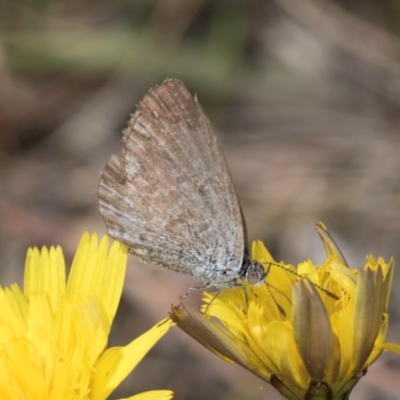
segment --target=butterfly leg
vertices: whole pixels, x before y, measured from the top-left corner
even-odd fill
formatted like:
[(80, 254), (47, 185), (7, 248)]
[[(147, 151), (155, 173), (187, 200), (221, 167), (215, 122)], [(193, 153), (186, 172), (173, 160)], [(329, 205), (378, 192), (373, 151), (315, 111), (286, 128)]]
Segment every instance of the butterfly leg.
[(197, 290), (205, 290), (212, 286), (211, 282), (209, 282), (205, 284), (205, 285), (197, 287), (190, 287), (183, 297), (178, 298), (180, 299), (179, 305), (178, 303), (177, 307), (181, 307), (182, 306), (182, 302), (187, 298), (192, 291)]

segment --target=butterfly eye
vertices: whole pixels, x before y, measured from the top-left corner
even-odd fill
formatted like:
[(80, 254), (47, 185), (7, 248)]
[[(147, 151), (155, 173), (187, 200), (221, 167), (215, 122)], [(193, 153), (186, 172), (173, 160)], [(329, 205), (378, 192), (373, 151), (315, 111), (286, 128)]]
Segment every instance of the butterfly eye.
[(246, 279), (249, 284), (254, 285), (258, 284), (260, 282), (260, 278), (259, 274), (255, 271), (251, 271), (246, 274)]
[(264, 280), (266, 275), (264, 270), (261, 264), (257, 262), (252, 262), (248, 267), (246, 272), (245, 274), (245, 278), (248, 283), (252, 285), (257, 285), (261, 284)]

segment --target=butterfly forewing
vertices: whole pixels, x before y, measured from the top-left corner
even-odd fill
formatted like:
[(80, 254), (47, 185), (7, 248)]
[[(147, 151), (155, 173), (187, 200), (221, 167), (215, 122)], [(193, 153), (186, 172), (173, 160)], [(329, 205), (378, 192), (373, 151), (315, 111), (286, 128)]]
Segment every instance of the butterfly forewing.
[(197, 100), (190, 93), (182, 82), (170, 79), (147, 93), (138, 105), (124, 133), (122, 153), (120, 157), (112, 156), (103, 172), (99, 188), (99, 211), (107, 225), (110, 236), (125, 243), (131, 252), (145, 261), (162, 265), (173, 270), (194, 275), (204, 282), (220, 286), (238, 277), (242, 263), (245, 245), (244, 226), (239, 204), (226, 162), (210, 123)]

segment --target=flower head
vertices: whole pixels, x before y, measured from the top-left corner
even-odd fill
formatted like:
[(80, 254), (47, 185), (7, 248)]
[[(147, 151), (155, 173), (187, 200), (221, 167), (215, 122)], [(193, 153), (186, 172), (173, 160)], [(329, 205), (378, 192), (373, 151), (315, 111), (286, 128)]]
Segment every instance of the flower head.
[(268, 267), (269, 273), (264, 284), (257, 287), (244, 283), (244, 287), (231, 288), (217, 294), (205, 293), (203, 298), (207, 304), (203, 307), (204, 315), (184, 303), (182, 308), (173, 308), (172, 318), (183, 330), (226, 361), (236, 362), (273, 385), (288, 399), (320, 398), (344, 399), (367, 369), (385, 349), (400, 351), (398, 346), (384, 343), (388, 322), (387, 307), (393, 272), (393, 259), (387, 265), (381, 257), (377, 261), (369, 255), (363, 268), (349, 269), (344, 258), (322, 224), (318, 224), (317, 228), (327, 252), (327, 259), (322, 265), (315, 265), (309, 260), (299, 264), (296, 271), (292, 266), (276, 263), (260, 241), (253, 243), (253, 258)]
[[(121, 295), (125, 274), (127, 249), (116, 241), (108, 251), (108, 238), (104, 236), (99, 245), (97, 235), (85, 233), (80, 241), (67, 282), (63, 255), (60, 248), (29, 249), (26, 262), (23, 293), (15, 283), (9, 288), (0, 288), (0, 371), (2, 378), (0, 382), (0, 398), (5, 399), (105, 399), (119, 385), (150, 349), (173, 325), (169, 320), (157, 325), (125, 347), (106, 349), (108, 337)], [(170, 399), (173, 394), (169, 391), (145, 392), (131, 398), (144, 399)]]

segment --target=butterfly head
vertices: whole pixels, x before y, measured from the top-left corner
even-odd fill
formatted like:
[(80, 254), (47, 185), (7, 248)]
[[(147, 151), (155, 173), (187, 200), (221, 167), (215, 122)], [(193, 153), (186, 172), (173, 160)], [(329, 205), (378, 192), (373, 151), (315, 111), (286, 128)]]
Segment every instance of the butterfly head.
[(249, 284), (257, 286), (260, 285), (265, 282), (265, 279), (267, 274), (262, 265), (262, 264), (257, 261), (249, 261), (246, 263), (244, 263), (242, 270), (243, 271), (242, 276), (242, 278), (248, 282)]

